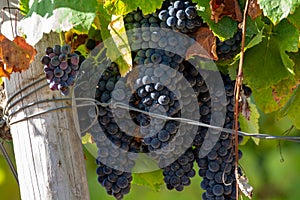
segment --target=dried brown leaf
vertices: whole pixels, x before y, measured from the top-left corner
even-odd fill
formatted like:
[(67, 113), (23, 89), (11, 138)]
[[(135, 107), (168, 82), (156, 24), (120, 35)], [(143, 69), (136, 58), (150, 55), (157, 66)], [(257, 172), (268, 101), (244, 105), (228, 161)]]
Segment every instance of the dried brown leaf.
[(259, 5), (257, 1), (258, 0), (250, 0), (249, 3), (248, 12), (249, 16), (253, 19), (257, 18), (257, 17), (262, 15), (262, 10), (261, 10)]
[[(189, 58), (193, 56), (199, 56), (203, 58), (213, 59), (214, 60), (218, 60), (218, 59), (216, 51), (216, 38), (211, 30), (207, 27), (201, 27), (195, 34), (195, 40), (198, 42), (193, 45), (187, 50), (186, 57)], [(199, 49), (199, 46), (203, 48)]]
[(243, 17), (242, 18), (242, 13), (239, 5), (238, 0), (211, 0), (210, 3), (210, 7), (212, 12), (211, 19), (218, 23), (218, 21), (222, 19), (222, 17), (227, 16), (228, 16), (239, 22), (241, 22)]

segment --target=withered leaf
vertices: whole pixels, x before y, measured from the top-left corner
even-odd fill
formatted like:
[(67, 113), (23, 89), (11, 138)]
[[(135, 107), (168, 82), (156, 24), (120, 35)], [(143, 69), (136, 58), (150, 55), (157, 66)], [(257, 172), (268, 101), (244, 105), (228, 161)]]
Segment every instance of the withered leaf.
[(242, 13), (239, 5), (238, 0), (211, 0), (210, 3), (210, 7), (212, 12), (211, 19), (218, 23), (218, 21), (222, 19), (222, 17), (227, 16), (228, 16), (239, 22), (241, 22), (243, 17), (242, 18)]
[(248, 12), (249, 16), (253, 19), (257, 18), (257, 17), (262, 15), (262, 10), (260, 8), (259, 3), (258, 5), (257, 0), (250, 0), (249, 3)]
[(31, 45), (27, 44), (24, 38), (18, 36), (12, 41), (11, 41), (4, 36), (5, 35), (0, 34), (0, 56), (1, 60), (3, 63), (3, 67), (2, 72), (5, 71), (5, 76), (3, 73), (3, 77), (8, 77), (9, 79), (9, 75), (13, 72), (20, 72), (25, 70), (29, 68), (30, 63), (33, 61), (35, 56), (37, 52), (36, 51)]
[(186, 56), (187, 58), (191, 58), (193, 56), (198, 56), (204, 58), (212, 59), (214, 60), (218, 60), (217, 54), (216, 51), (216, 38), (211, 30), (207, 27), (201, 27), (195, 34), (195, 39), (197, 42), (193, 45), (187, 50)]
[(1, 61), (0, 62), (0, 77), (2, 77), (9, 78), (11, 73), (12, 73), (12, 68), (7, 68), (5, 64)]
[(239, 107), (239, 112), (248, 120), (250, 120), (251, 113), (251, 109), (246, 96), (242, 93), (240, 98)]
[(85, 44), (86, 40), (88, 39), (88, 35), (84, 34), (78, 34), (73, 32), (73, 30), (71, 30), (65, 33), (65, 37), (66, 43), (71, 45), (72, 49), (72, 51), (74, 51), (81, 45)]

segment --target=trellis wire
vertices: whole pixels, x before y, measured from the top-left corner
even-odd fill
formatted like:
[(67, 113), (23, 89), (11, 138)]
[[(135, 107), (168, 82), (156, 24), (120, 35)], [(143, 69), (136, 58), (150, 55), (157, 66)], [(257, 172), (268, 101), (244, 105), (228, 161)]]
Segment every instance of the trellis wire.
[[(118, 108), (123, 109), (139, 112), (150, 116), (158, 119), (167, 120), (172, 120), (187, 124), (192, 125), (210, 128), (228, 133), (233, 134), (234, 130), (215, 126), (207, 124), (197, 121), (184, 118), (180, 118), (170, 117), (163, 115), (155, 113), (145, 111), (129, 106), (125, 104), (116, 102), (116, 103), (108, 102), (110, 103), (102, 103), (92, 98), (61, 98), (45, 99), (30, 103), (24, 106), (20, 107), (16, 110), (9, 114), (8, 115), (9, 110), (15, 106), (16, 104), (35, 92), (47, 86), (49, 84), (44, 84), (27, 93), (23, 96), (13, 102), (12, 101), (16, 96), (32, 86), (46, 79), (44, 78), (40, 78), (29, 84), (13, 94), (12, 96), (8, 98), (5, 108), (3, 110), (3, 115), (6, 122), (8, 126), (18, 123), (22, 121), (27, 120), (40, 115), (59, 110), (64, 109), (83, 107), (93, 105), (95, 106), (96, 116), (92, 123), (84, 130), (80, 132), (85, 133), (97, 122), (99, 110), (98, 111), (98, 106), (107, 107), (114, 109)], [(90, 103), (90, 104), (84, 104), (72, 106), (63, 106), (54, 108), (50, 108), (24, 117), (15, 121), (11, 121), (14, 115), (32, 106), (44, 103), (59, 101), (67, 101), (69, 100), (76, 100), (86, 101)], [(270, 140), (282, 140), (300, 143), (300, 137), (294, 136), (276, 136), (269, 134), (251, 133), (247, 133), (242, 131), (238, 131), (238, 135)], [(0, 148), (18, 184), (17, 172), (11, 160), (4, 147), (2, 142), (0, 142)]]
[[(110, 107), (114, 109), (119, 108), (139, 112), (150, 116), (158, 119), (167, 120), (172, 120), (187, 124), (192, 125), (210, 128), (228, 133), (233, 134), (233, 130), (231, 129), (211, 125), (197, 121), (184, 118), (169, 117), (164, 115), (159, 114), (145, 111), (129, 106), (125, 104), (116, 102), (117, 103), (102, 103), (94, 99), (90, 98), (59, 98), (55, 99), (48, 99), (42, 100), (35, 102), (30, 103), (25, 106), (19, 108), (11, 114), (7, 116), (8, 119), (13, 117), (17, 113), (33, 105), (54, 101), (75, 100), (79, 100), (91, 102), (95, 105), (96, 111), (96, 116), (98, 115), (98, 111), (97, 106)], [(276, 136), (269, 134), (253, 133), (249, 133), (242, 131), (238, 131), (238, 135), (245, 136), (253, 137), (261, 139), (274, 140), (283, 140), (295, 142), (300, 142), (300, 137), (296, 136)], [(63, 107), (58, 107), (45, 110), (26, 116), (23, 118), (12, 122), (8, 122), (9, 125), (11, 125), (31, 118), (50, 112), (61, 109), (73, 108), (73, 106), (61, 106)], [(86, 104), (82, 105), (77, 105), (74, 107), (82, 107), (87, 106), (92, 104)], [(97, 117), (93, 121), (94, 124)]]

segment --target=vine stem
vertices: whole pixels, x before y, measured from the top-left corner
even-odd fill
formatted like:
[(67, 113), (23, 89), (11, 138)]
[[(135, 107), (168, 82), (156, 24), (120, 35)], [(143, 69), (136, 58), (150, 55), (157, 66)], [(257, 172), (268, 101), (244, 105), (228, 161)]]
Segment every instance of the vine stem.
[(238, 171), (238, 124), (239, 110), (239, 106), (240, 92), (243, 80), (243, 71), (244, 55), (245, 45), (246, 25), (246, 19), (247, 17), (249, 0), (246, 0), (246, 2), (243, 15), (242, 28), (242, 36), (241, 49), (239, 65), (238, 69), (238, 73), (236, 78), (235, 91), (235, 120), (234, 126), (235, 146), (235, 167), (236, 187), (236, 199), (238, 199), (239, 195), (238, 176), (239, 178)]
[(63, 32), (61, 32), (59, 33), (60, 45), (63, 46), (64, 44), (64, 39)]

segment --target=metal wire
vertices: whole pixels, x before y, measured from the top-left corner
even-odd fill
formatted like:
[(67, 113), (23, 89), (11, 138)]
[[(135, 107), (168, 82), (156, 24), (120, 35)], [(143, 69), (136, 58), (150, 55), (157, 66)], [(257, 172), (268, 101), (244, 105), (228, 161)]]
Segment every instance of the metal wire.
[(0, 144), (0, 149), (9, 166), (10, 169), (18, 184), (19, 184), (17, 172), (14, 166), (14, 165), (11, 160), (4, 146), (3, 141), (1, 141)]
[(45, 87), (49, 84), (45, 84), (41, 86), (30, 92), (21, 98), (10, 104), (10, 103), (16, 96), (20, 94), (27, 89), (42, 81), (43, 81), (47, 78), (44, 77), (42, 78), (41, 78), (31, 83), (26, 86), (25, 86), (16, 92), (11, 96), (8, 99), (6, 103), (6, 105), (3, 110), (3, 111), (5, 115), (7, 114), (9, 109), (10, 109), (19, 102), (26, 97), (35, 92), (43, 88), (44, 87)]
[[(109, 103), (102, 103), (94, 99), (90, 98), (55, 98), (51, 99), (46, 99), (35, 102), (30, 103), (17, 109), (5, 117), (8, 125), (12, 125), (18, 123), (22, 121), (27, 120), (40, 115), (59, 110), (64, 109), (76, 108), (81, 107), (93, 105), (95, 106), (96, 116), (93, 120), (89, 127), (88, 127), (80, 133), (86, 133), (96, 122), (97, 124), (99, 110), (98, 106), (106, 107), (110, 107), (112, 109), (124, 109), (139, 112), (150, 116), (158, 119), (167, 120), (172, 120), (191, 125), (205, 127), (225, 132), (230, 134), (234, 134), (234, 130), (215, 126), (207, 124), (197, 121), (184, 118), (176, 118), (167, 116), (138, 109), (125, 104), (116, 102), (116, 103), (111, 102)], [(66, 101), (64, 100), (87, 101), (91, 104), (82, 104), (71, 106), (64, 106), (52, 108), (35, 113), (14, 121), (10, 121), (16, 114), (30, 107), (38, 104), (56, 101)], [(251, 137), (268, 140), (278, 140), (295, 142), (300, 143), (300, 137), (294, 136), (276, 136), (269, 134), (251, 133), (247, 133), (242, 131), (238, 131), (238, 135)], [(4, 114), (6, 113), (14, 106), (24, 98), (39, 90), (47, 85), (47, 84), (41, 86), (29, 92), (19, 99), (10, 104), (9, 103), (19, 94), (23, 91), (44, 79), (43, 77), (28, 85), (12, 95), (8, 100), (6, 105)], [(0, 143), (0, 149), (3, 153), (4, 156), (7, 161), (10, 168), (17, 182), (18, 182), (17, 173), (15, 168), (4, 147), (2, 143)]]

